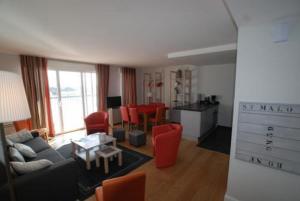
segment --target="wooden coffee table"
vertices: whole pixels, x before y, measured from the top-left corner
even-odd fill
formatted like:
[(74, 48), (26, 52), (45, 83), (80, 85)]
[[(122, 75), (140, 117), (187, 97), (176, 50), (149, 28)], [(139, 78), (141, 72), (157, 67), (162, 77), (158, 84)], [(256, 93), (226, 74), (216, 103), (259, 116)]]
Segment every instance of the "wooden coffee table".
[(104, 160), (104, 166), (105, 174), (108, 174), (109, 172), (108, 161), (109, 157), (112, 161), (114, 157), (114, 156), (118, 156), (118, 165), (121, 166), (122, 166), (122, 150), (116, 147), (110, 146), (105, 146), (105, 147), (97, 151), (96, 152), (96, 167), (100, 167), (100, 158), (101, 156)]
[(72, 146), (72, 150), (73, 158), (75, 158), (79, 157), (85, 161), (86, 163), (86, 167), (89, 171), (91, 168), (91, 161), (95, 160), (96, 156), (95, 152), (101, 149), (101, 146), (104, 146), (110, 143), (112, 143), (114, 148), (115, 146), (116, 148), (116, 138), (109, 136), (104, 133), (96, 133), (87, 136), (78, 140), (71, 140)]

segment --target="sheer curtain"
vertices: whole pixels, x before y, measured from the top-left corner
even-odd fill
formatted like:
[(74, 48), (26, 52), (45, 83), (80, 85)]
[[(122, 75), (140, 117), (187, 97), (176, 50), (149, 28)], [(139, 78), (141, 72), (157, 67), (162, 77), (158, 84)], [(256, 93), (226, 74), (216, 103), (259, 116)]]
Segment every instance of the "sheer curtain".
[(47, 65), (47, 60), (46, 58), (30, 56), (21, 55), (20, 57), (22, 74), (23, 80), (28, 101), (31, 114), (32, 127), (33, 129), (38, 128), (42, 128), (47, 127), (49, 130), (49, 135), (53, 136), (55, 132), (54, 130), (51, 110), (49, 88), (48, 84)]
[(136, 86), (136, 69), (132, 68), (123, 67), (122, 70), (122, 89), (123, 93), (122, 95), (123, 103), (124, 105), (131, 104), (135, 104), (137, 103)]
[(104, 111), (107, 109), (106, 100), (106, 99), (108, 95), (109, 79), (109, 65), (101, 64), (97, 64), (96, 67), (97, 88), (98, 106), (98, 111)]

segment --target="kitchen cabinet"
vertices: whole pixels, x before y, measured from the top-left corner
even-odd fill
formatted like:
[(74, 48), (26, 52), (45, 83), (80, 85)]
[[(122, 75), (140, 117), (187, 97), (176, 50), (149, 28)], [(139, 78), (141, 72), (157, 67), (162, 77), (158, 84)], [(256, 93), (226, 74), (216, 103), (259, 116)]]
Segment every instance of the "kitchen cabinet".
[(170, 118), (171, 122), (180, 123), (183, 127), (183, 137), (196, 140), (204, 136), (217, 126), (218, 106), (219, 105), (212, 105), (214, 104), (206, 105), (205, 105), (194, 104), (190, 105), (178, 107), (171, 109), (170, 114)]

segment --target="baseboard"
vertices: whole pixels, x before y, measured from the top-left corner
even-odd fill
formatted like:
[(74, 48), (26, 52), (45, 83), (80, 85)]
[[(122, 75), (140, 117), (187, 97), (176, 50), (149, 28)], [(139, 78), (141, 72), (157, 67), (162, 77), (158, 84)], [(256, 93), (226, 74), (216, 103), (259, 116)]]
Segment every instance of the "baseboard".
[(237, 199), (228, 195), (229, 194), (225, 194), (224, 199), (224, 201), (241, 201)]
[(216, 126), (222, 127), (228, 129), (232, 129), (232, 126), (219, 125), (219, 124)]

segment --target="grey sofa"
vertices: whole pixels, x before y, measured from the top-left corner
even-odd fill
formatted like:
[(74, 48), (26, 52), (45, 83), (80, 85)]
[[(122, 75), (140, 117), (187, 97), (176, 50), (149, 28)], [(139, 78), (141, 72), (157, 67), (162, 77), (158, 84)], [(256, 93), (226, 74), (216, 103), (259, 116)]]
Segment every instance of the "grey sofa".
[[(60, 153), (56, 151), (47, 144), (42, 138), (38, 137), (34, 137), (33, 139), (23, 143), (29, 146), (37, 153), (37, 157), (32, 160), (47, 159), (54, 163), (53, 165), (45, 169), (33, 172), (25, 175), (15, 176), (14, 179), (14, 184), (16, 193), (16, 197), (18, 201), (41, 201), (39, 200), (48, 201), (73, 201), (77, 199), (78, 195), (77, 183), (78, 175), (79, 171), (77, 163), (72, 159), (65, 159)], [(8, 197), (7, 184), (5, 184), (0, 186), (0, 194), (1, 200), (9, 200)], [(0, 174), (4, 176), (3, 169), (0, 167)]]

